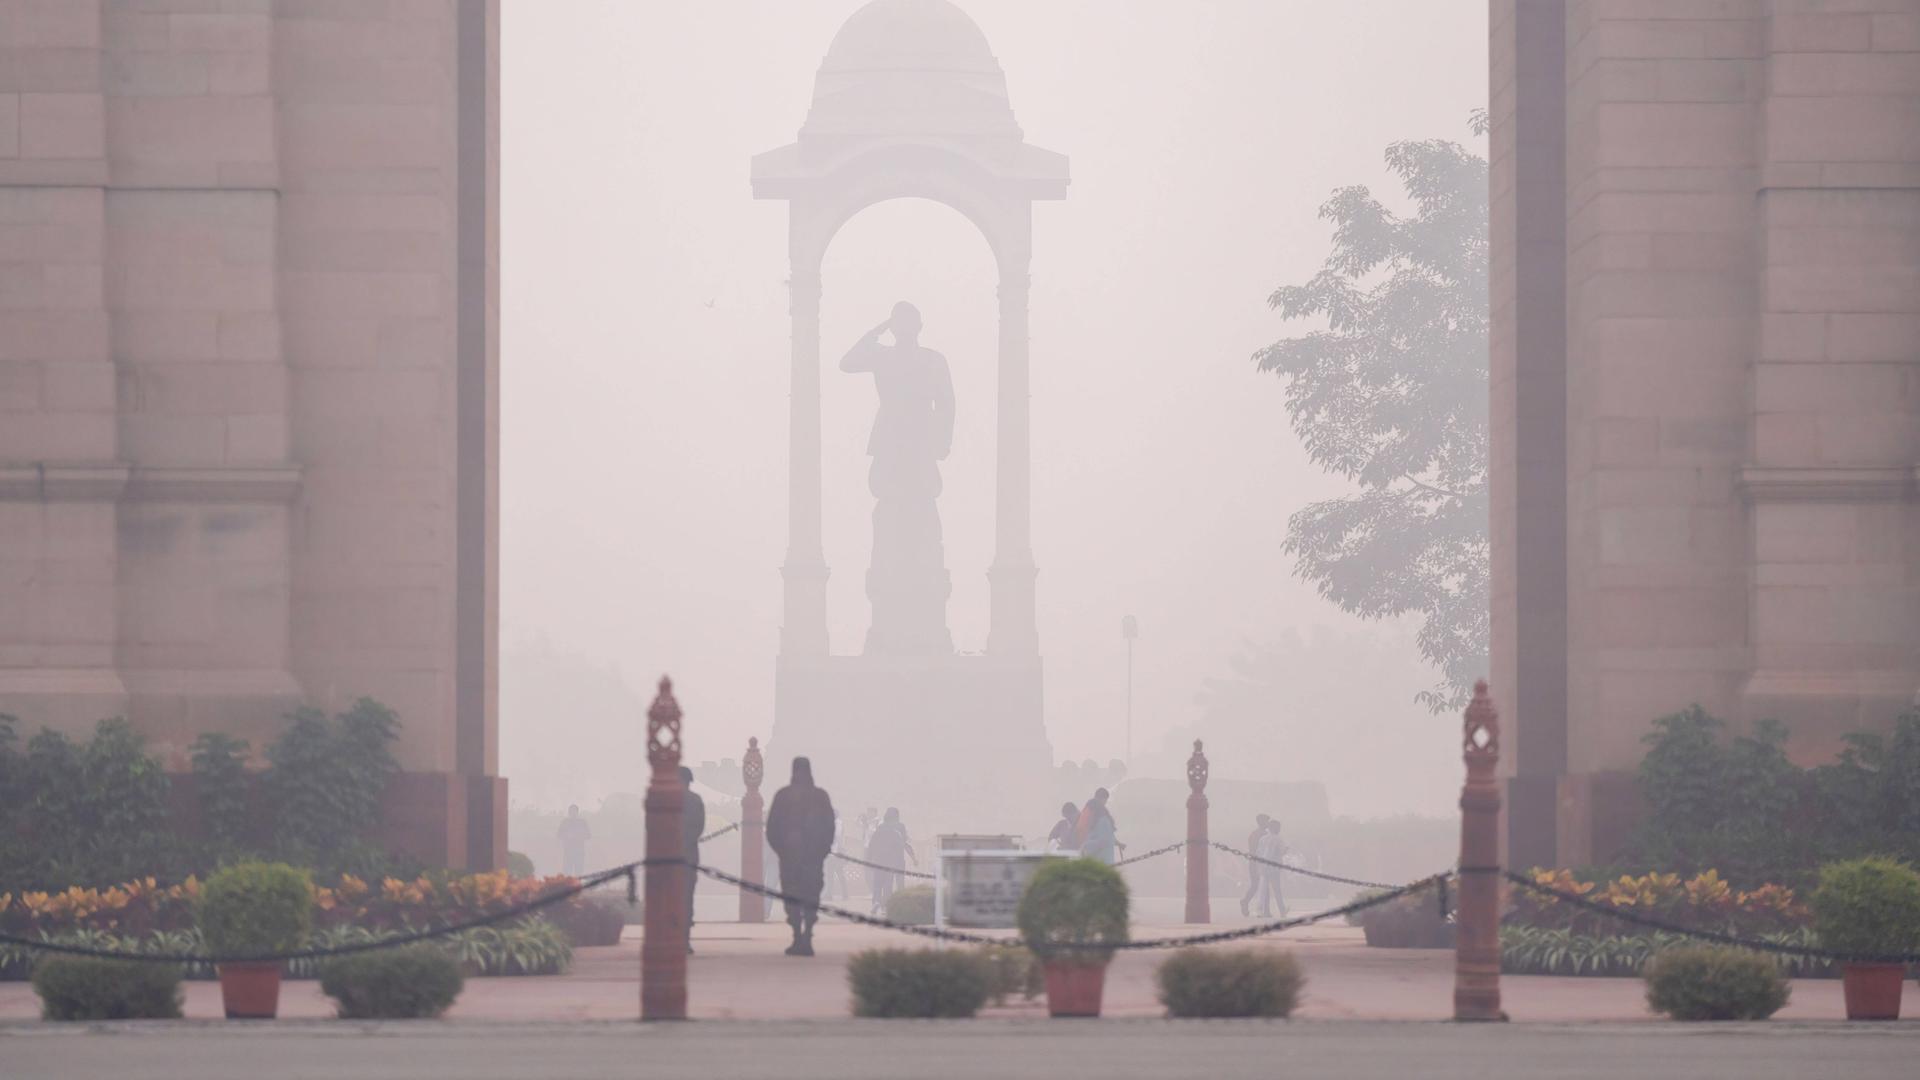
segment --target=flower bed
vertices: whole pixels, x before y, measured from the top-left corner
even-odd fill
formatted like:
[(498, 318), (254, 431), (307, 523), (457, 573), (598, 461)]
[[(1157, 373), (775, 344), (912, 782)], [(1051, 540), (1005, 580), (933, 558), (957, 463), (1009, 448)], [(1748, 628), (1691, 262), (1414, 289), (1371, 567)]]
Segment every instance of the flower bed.
[[(1811, 924), (1810, 912), (1790, 888), (1769, 883), (1752, 890), (1735, 890), (1711, 868), (1686, 880), (1672, 873), (1651, 873), (1639, 876), (1624, 875), (1607, 882), (1582, 881), (1572, 871), (1535, 869), (1528, 873), (1535, 883), (1627, 914), (1654, 918), (1682, 926), (1754, 937), (1803, 929)], [(1639, 935), (1643, 930), (1630, 923), (1516, 886), (1510, 890), (1510, 907), (1502, 922), (1508, 926), (1569, 930), (1581, 935), (1597, 937)]]
[[(1635, 935), (1594, 935), (1546, 927), (1503, 926), (1500, 931), (1502, 973), (1567, 976), (1631, 977), (1642, 974), (1647, 962), (1657, 953), (1674, 946), (1698, 943), (1683, 935), (1659, 932)], [(1837, 978), (1839, 970), (1828, 961), (1787, 954), (1767, 954), (1782, 974), (1792, 978)], [(1818, 938), (1810, 928), (1759, 934), (1758, 939), (1791, 947), (1819, 947)]]
[[(314, 887), (314, 927), (308, 947), (320, 948), (367, 941), (504, 912), (574, 884), (574, 878), (513, 879), (504, 870), (470, 875), (423, 875), (409, 882), (387, 877), (376, 886), (346, 874), (332, 885)], [(104, 889), (71, 888), (62, 892), (0, 893), (0, 931), (27, 938), (136, 952), (203, 952), (193, 913), (201, 884), (192, 876), (175, 886), (161, 886), (151, 877)], [(618, 928), (599, 907), (581, 894), (511, 922), (470, 929), (446, 939), (472, 975), (555, 973), (569, 965), (572, 946), (611, 944), (609, 933), (617, 940)], [(31, 957), (23, 947), (0, 945), (0, 981), (28, 978)], [(314, 963), (294, 960), (287, 973), (294, 978), (312, 977)], [(188, 977), (205, 977), (211, 973), (189, 969)]]

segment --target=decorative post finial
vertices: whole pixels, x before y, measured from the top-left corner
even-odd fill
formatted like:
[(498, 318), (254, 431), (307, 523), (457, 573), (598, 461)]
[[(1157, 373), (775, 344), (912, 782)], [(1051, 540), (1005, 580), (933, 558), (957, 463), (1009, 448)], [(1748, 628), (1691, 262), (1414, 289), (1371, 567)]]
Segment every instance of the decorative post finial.
[(648, 758), (655, 774), (668, 773), (676, 775), (681, 756), (681, 733), (682, 713), (673, 694), (671, 680), (663, 676), (660, 681), (657, 696), (648, 711)]

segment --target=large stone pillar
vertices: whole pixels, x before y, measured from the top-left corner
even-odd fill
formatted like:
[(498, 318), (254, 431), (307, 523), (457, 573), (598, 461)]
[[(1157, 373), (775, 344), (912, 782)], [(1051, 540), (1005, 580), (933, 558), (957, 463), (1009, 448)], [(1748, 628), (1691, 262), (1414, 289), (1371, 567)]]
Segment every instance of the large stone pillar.
[(818, 255), (796, 247), (792, 259), (790, 282), (791, 349), (788, 543), (783, 568), (783, 620), (781, 632), (781, 656), (825, 656), (828, 650), (826, 599), (828, 568), (824, 560), (822, 540), (821, 422), (819, 344), (820, 275)]
[(1028, 332), (1030, 280), (1025, 250), (1013, 257), (1002, 254), (998, 295), (1000, 321), (996, 473), (996, 552), (988, 573), (990, 584), (990, 625), (986, 652), (996, 655), (1036, 655), (1038, 650), (1035, 611), (1035, 569), (1030, 537), (1030, 450)]

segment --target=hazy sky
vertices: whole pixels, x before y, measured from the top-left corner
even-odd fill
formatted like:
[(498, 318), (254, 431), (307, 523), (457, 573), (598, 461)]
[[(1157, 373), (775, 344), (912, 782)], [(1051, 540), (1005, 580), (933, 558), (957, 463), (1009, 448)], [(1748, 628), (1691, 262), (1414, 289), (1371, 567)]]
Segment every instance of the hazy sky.
[[(1329, 245), (1315, 209), (1335, 187), (1358, 182), (1392, 190), (1380, 156), (1398, 138), (1469, 138), (1467, 113), (1486, 102), (1484, 5), (1463, 0), (963, 0), (1005, 68), (1013, 107), (1029, 142), (1069, 155), (1073, 181), (1066, 201), (1036, 205), (1031, 326), (1034, 534), (1048, 729), (1058, 758), (1122, 756), (1125, 672), (1120, 617), (1137, 614), (1136, 749), (1196, 719), (1195, 695), (1243, 643), (1321, 627), (1365, 630), (1296, 580), (1279, 549), (1290, 512), (1345, 488), (1310, 465), (1284, 421), (1281, 383), (1252, 370), (1250, 352), (1295, 331), (1265, 308), (1269, 290), (1312, 274)], [(859, 0), (506, 1), (502, 39), (503, 697), (513, 701), (517, 659), (535, 643), (619, 672), (643, 694), (662, 671), (677, 679), (693, 759), (729, 757), (770, 727), (786, 512), (788, 339), (785, 204), (750, 199), (749, 157), (795, 139), (827, 44)], [(861, 582), (871, 541), (864, 444), (875, 401), (870, 377), (841, 376), (833, 361), (900, 298), (923, 308), (923, 343), (946, 354), (954, 372), (959, 417), (941, 505), (954, 590), (949, 619), (960, 650), (984, 642), (992, 524), (995, 277), (985, 241), (953, 210), (912, 200), (866, 210), (834, 240), (823, 273), (825, 535), (835, 651), (857, 651), (868, 617)], [(1391, 725), (1409, 737), (1383, 740), (1409, 784), (1326, 776), (1338, 811), (1443, 810), (1458, 781), (1451, 721), (1409, 702), (1393, 716), (1320, 717), (1319, 721)], [(503, 771), (569, 726), (644, 722), (521, 708), (502, 711)], [(1215, 749), (1215, 774), (1254, 778), (1315, 778), (1283, 745)], [(1419, 690), (1429, 675), (1409, 662), (1375, 677)]]

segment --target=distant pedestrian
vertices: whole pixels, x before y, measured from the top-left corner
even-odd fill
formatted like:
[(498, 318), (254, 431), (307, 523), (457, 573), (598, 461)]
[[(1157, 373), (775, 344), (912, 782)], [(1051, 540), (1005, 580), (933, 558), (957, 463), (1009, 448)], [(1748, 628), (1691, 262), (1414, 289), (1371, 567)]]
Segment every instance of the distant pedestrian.
[(562, 874), (578, 877), (585, 873), (587, 843), (591, 836), (590, 828), (580, 814), (578, 804), (569, 806), (568, 814), (558, 828), (558, 837), (562, 850)]
[(1248, 881), (1246, 890), (1240, 901), (1243, 916), (1250, 916), (1250, 904), (1261, 890), (1263, 867), (1255, 860), (1261, 840), (1265, 836), (1270, 819), (1269, 815), (1262, 813), (1256, 816), (1256, 825), (1249, 835), (1246, 844)]
[(694, 773), (690, 767), (680, 766), (678, 772), (685, 788), (682, 810), (682, 838), (683, 854), (688, 864), (685, 870), (685, 882), (688, 952), (692, 954), (691, 933), (694, 918), (694, 905), (698, 874), (700, 839), (706, 831), (706, 816), (703, 798), (693, 791)]
[(1117, 837), (1117, 824), (1107, 806), (1109, 794), (1106, 788), (1100, 788), (1081, 816), (1081, 820), (1087, 821), (1087, 830), (1079, 851), (1082, 857), (1094, 858), (1111, 865), (1116, 861)]
[(1048, 850), (1052, 852), (1077, 852), (1078, 846), (1075, 838), (1079, 809), (1072, 802), (1065, 802), (1061, 808), (1061, 818), (1054, 826), (1048, 837)]
[(872, 913), (883, 914), (888, 900), (901, 885), (904, 876), (902, 871), (910, 859), (917, 866), (917, 856), (897, 808), (889, 807), (866, 847), (865, 860), (887, 869), (868, 868), (872, 897)]
[(1277, 819), (1271, 819), (1256, 851), (1264, 862), (1260, 867), (1262, 886), (1259, 896), (1261, 918), (1273, 917), (1275, 907), (1282, 919), (1288, 914), (1282, 891), (1281, 878), (1286, 849), (1281, 837), (1281, 822)]
[(794, 758), (791, 783), (775, 793), (766, 820), (766, 837), (776, 854), (786, 917), (795, 937), (785, 954), (795, 956), (813, 956), (812, 938), (824, 881), (824, 864), (833, 847), (835, 814), (828, 793), (815, 785), (808, 757)]

